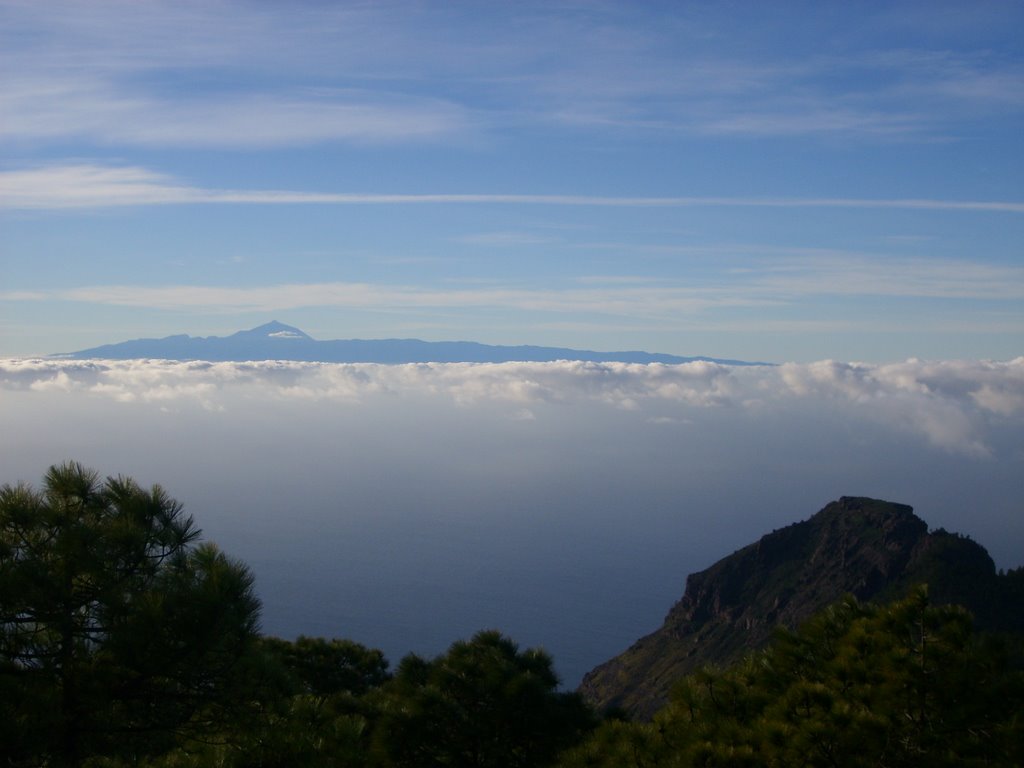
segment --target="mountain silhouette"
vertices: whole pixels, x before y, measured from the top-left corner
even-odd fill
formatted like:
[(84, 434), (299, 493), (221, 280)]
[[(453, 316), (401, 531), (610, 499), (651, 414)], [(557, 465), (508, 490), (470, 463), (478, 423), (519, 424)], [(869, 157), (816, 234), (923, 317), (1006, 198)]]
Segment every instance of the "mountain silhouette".
[(807, 520), (779, 529), (700, 572), (687, 577), (684, 595), (669, 612), (661, 628), (639, 640), (625, 652), (589, 672), (580, 684), (581, 693), (600, 709), (619, 708), (636, 717), (647, 718), (664, 704), (675, 681), (710, 664), (726, 667), (748, 653), (766, 647), (778, 626), (792, 629), (849, 593), (863, 601), (886, 601), (904, 596), (914, 584), (928, 583), (930, 600), (937, 604), (960, 604), (972, 611), (979, 629), (1024, 632), (1024, 568), (999, 575), (986, 549), (968, 538), (941, 530), (931, 531), (909, 506), (867, 498), (841, 497)]
[(62, 358), (149, 359), (228, 361), (278, 360), (339, 363), (380, 363), (384, 364), (472, 362), (477, 363), (574, 361), (677, 364), (698, 361), (705, 361), (731, 365), (762, 365), (766, 364), (699, 356), (687, 357), (638, 351), (602, 352), (538, 346), (498, 346), (465, 341), (428, 342), (416, 339), (344, 340), (316, 340), (298, 328), (274, 321), (249, 330), (244, 330), (225, 337), (197, 337), (178, 335), (157, 339), (137, 339), (56, 355)]

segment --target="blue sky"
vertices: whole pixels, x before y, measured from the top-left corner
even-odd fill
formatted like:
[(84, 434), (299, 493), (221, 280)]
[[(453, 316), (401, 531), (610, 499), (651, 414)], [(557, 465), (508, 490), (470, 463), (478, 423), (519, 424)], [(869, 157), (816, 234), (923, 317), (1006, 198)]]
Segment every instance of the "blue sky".
[(140, 336), (224, 334), (279, 318), (319, 338), (409, 337), (653, 351), (781, 361), (1015, 358), (1024, 335), (1024, 3), (414, 3), (0, 2), (0, 355), (19, 356), (65, 351)]

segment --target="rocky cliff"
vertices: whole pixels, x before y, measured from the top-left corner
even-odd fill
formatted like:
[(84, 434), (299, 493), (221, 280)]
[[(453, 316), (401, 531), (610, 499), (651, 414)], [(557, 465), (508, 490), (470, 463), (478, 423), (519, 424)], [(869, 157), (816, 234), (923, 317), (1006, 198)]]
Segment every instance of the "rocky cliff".
[(928, 583), (932, 600), (938, 603), (959, 603), (972, 608), (980, 625), (1007, 628), (1020, 621), (1020, 605), (1007, 616), (1005, 584), (984, 548), (967, 538), (942, 531), (931, 532), (909, 506), (865, 498), (844, 497), (829, 504), (810, 519), (777, 530), (698, 573), (688, 576), (683, 597), (669, 612), (662, 627), (586, 675), (579, 690), (600, 709), (621, 708), (634, 717), (649, 717), (664, 703), (675, 680), (708, 664), (725, 665), (768, 643), (776, 626), (794, 627), (847, 593), (863, 600), (886, 600), (900, 595), (914, 583)]

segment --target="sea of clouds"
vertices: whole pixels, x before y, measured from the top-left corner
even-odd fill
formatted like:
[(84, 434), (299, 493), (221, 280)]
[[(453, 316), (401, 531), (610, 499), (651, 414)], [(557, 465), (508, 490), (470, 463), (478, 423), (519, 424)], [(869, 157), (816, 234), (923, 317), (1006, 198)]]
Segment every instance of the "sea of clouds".
[(911, 504), (930, 525), (967, 533), (985, 545), (1002, 568), (1024, 565), (1024, 357), (1006, 362), (811, 363), (745, 367), (700, 362), (680, 365), (563, 362), (549, 363), (372, 365), (275, 362), (232, 363), (34, 359), (0, 361), (0, 482), (37, 482), (49, 464), (76, 459), (106, 474), (124, 474), (165, 486), (197, 519), (207, 536), (254, 568), (263, 602), (266, 631), (346, 636), (384, 648), (393, 660), (409, 650), (430, 654), (482, 627), (496, 627), (552, 651), (567, 683), (656, 626), (683, 589), (686, 576), (777, 527), (804, 519), (839, 495), (868, 495)]

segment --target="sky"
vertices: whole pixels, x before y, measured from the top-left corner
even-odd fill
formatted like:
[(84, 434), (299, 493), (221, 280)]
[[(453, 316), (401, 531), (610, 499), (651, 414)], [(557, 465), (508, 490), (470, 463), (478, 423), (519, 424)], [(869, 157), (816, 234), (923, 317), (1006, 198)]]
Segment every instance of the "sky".
[[(693, 572), (846, 494), (910, 504), (930, 526), (961, 532), (984, 544), (1001, 569), (1024, 564), (1024, 2), (772, 2), (106, 2), (0, 2), (0, 483), (38, 483), (49, 465), (66, 460), (164, 486), (224, 550), (253, 567), (266, 632), (348, 637), (384, 649), (393, 662), (410, 650), (430, 655), (484, 627), (505, 630), (523, 645), (547, 647), (567, 685), (658, 626)], [(141, 337), (227, 335), (277, 319), (320, 339), (416, 338), (651, 352), (775, 362), (775, 366), (599, 364), (372, 365), (72, 360), (43, 356)]]
[(0, 1), (0, 357), (37, 356), (145, 336), (223, 335), (277, 318), (321, 339), (394, 337), (658, 352), (780, 362), (1015, 359), (1024, 335), (1024, 4), (1019, 2), (421, 3), (124, 2)]

